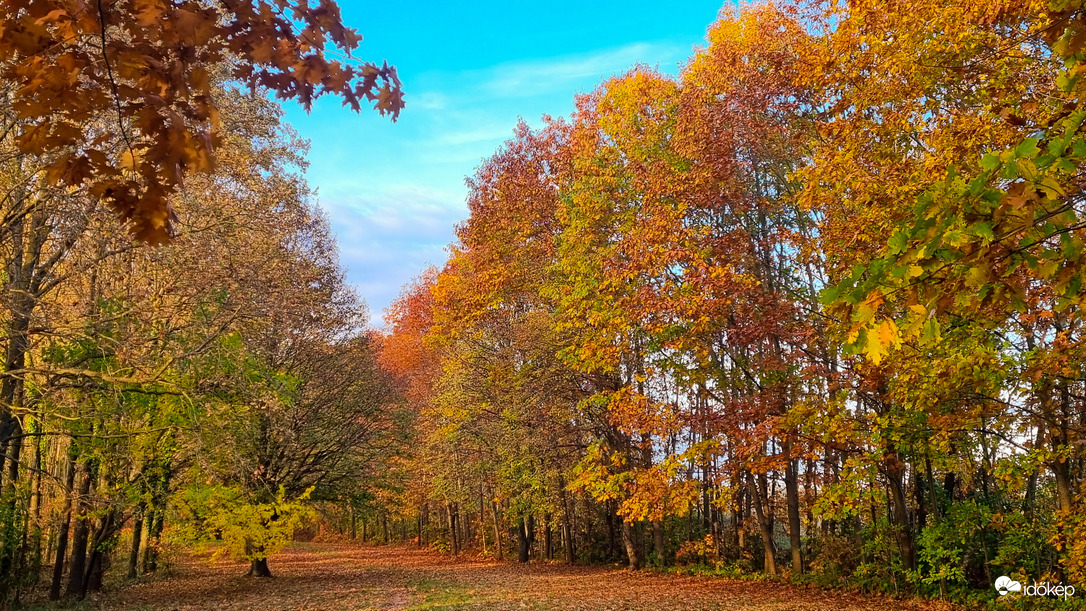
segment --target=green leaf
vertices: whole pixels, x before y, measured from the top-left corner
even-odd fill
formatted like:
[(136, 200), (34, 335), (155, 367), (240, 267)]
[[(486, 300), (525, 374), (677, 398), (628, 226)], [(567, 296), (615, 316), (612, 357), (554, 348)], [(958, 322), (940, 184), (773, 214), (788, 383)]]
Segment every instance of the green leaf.
[(1015, 149), (1015, 156), (1019, 158), (1031, 158), (1037, 155), (1040, 150), (1038, 146), (1038, 139), (1033, 136), (1022, 141)]
[(984, 238), (987, 244), (994, 241), (995, 237), (992, 228), (991, 223), (987, 222), (980, 222), (973, 225), (971, 229), (971, 233), (976, 236)]
[(889, 254), (894, 255), (898, 254), (904, 251), (908, 244), (909, 240), (909, 236), (907, 232), (903, 231), (897, 231), (890, 239), (888, 243), (889, 249)]

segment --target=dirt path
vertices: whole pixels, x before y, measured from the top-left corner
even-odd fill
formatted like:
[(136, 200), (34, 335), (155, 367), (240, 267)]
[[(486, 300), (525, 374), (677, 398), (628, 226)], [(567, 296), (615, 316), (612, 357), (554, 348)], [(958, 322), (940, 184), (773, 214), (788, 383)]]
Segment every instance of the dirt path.
[(880, 611), (923, 608), (907, 602), (770, 583), (674, 576), (609, 568), (535, 564), (526, 566), (492, 562), (452, 561), (445, 557), (407, 547), (372, 547), (350, 544), (296, 544), (270, 562), (275, 579), (243, 578), (245, 566), (229, 561), (213, 563), (190, 557), (177, 566), (172, 576), (114, 589), (97, 598), (94, 608), (132, 610), (215, 610), (508, 609), (661, 610), (670, 609)]

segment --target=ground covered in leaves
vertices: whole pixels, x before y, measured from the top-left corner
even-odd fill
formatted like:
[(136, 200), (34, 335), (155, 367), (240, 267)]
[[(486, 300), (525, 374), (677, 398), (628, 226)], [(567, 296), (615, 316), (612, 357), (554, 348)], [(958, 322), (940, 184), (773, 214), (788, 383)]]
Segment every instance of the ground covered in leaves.
[(355, 544), (297, 543), (270, 560), (274, 579), (245, 578), (245, 566), (231, 561), (212, 562), (197, 556), (181, 557), (166, 577), (111, 588), (82, 608), (120, 610), (264, 610), (461, 609), (664, 610), (715, 609), (845, 611), (930, 608), (918, 603), (774, 583), (638, 572), (610, 567), (572, 567), (561, 564), (518, 564), (473, 560), (459, 560), (407, 546), (364, 546)]

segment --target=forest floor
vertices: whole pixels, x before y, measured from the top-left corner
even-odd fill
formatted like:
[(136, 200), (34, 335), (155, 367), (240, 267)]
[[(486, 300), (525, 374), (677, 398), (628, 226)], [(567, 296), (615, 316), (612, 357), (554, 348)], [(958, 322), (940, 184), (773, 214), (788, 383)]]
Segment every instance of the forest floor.
[(432, 610), (439, 609), (688, 610), (692, 609), (845, 611), (942, 608), (915, 602), (775, 583), (630, 571), (612, 567), (588, 567), (534, 563), (527, 565), (478, 560), (460, 560), (408, 546), (372, 546), (326, 543), (295, 543), (269, 560), (273, 579), (245, 578), (246, 566), (230, 560), (209, 561), (204, 557), (189, 555), (176, 559), (168, 575), (126, 585), (117, 584), (90, 601), (77, 606), (31, 606), (37, 609), (184, 610)]

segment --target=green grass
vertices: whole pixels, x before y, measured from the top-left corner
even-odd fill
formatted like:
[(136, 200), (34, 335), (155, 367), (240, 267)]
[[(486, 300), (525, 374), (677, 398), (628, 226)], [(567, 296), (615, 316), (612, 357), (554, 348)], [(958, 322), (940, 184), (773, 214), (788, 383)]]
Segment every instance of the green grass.
[(427, 579), (411, 583), (410, 588), (424, 598), (409, 608), (413, 611), (423, 611), (441, 609), (460, 608), (469, 604), (479, 602), (474, 588), (468, 588), (463, 584)]

